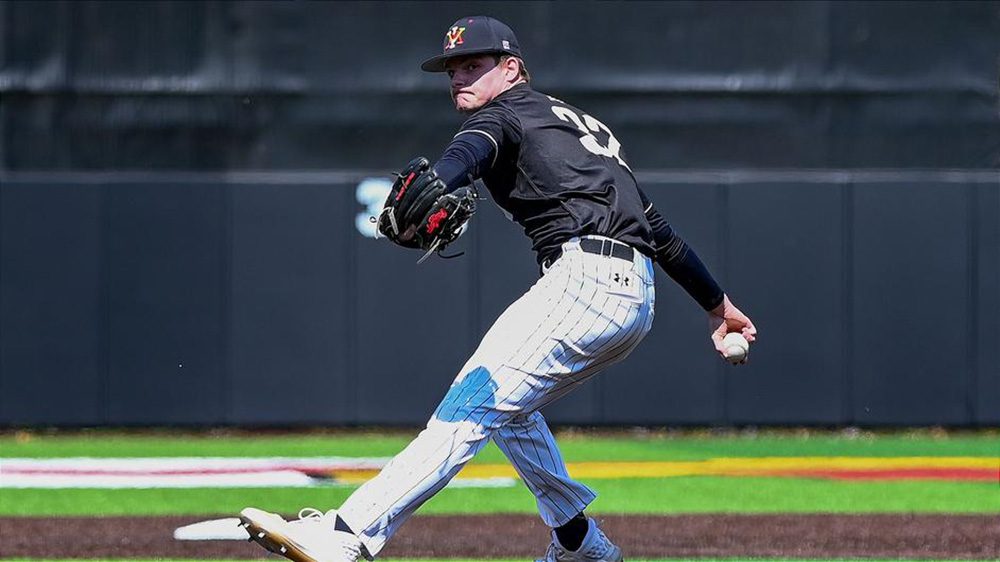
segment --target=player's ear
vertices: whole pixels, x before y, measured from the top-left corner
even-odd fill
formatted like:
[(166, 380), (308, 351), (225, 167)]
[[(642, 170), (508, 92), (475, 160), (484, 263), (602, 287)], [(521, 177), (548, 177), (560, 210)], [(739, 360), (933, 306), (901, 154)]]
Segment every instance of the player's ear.
[(520, 75), (521, 71), (520, 67), (521, 63), (517, 57), (505, 56), (501, 59), (500, 63), (503, 67), (504, 76), (507, 81), (512, 82), (517, 80)]

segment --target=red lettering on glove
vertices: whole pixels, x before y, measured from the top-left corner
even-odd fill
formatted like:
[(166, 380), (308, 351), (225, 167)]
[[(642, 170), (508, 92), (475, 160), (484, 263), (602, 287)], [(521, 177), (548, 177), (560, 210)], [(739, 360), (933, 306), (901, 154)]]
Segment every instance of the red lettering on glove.
[(448, 215), (448, 211), (442, 208), (428, 218), (427, 234), (431, 234), (438, 229), (441, 223)]
[(403, 184), (394, 201), (399, 201), (402, 197), (411, 182), (416, 174), (416, 172), (411, 172), (407, 178), (403, 182)]

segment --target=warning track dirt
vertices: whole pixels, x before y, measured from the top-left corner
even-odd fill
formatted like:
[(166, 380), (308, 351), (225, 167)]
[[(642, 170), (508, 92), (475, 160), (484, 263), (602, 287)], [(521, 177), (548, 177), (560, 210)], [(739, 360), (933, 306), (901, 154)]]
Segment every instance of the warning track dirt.
[[(710, 514), (706, 515), (597, 515), (607, 530), (631, 558), (677, 557), (881, 558), (917, 558), (995, 560), (1000, 531), (995, 515), (927, 515), (901, 514), (837, 515), (829, 514), (760, 515)], [(212, 517), (173, 516), (169, 517), (0, 517), (0, 558), (175, 558), (264, 559), (264, 551), (254, 545), (238, 541), (178, 542), (171, 537), (176, 527)], [(543, 553), (548, 541), (548, 530), (534, 515), (427, 516), (414, 516), (384, 551), (385, 557), (484, 558), (536, 557)], [(482, 529), (502, 529), (502, 533), (484, 533)]]

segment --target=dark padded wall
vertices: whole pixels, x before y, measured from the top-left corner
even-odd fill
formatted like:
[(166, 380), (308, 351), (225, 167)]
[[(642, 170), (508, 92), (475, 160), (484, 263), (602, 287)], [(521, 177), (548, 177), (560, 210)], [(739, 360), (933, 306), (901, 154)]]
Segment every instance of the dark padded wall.
[(970, 352), (970, 301), (968, 191), (961, 186), (924, 182), (888, 186), (860, 183), (854, 186), (854, 323), (852, 332), (854, 355), (851, 367), (855, 375), (855, 416), (864, 421), (915, 423), (913, 404), (920, 404), (926, 412), (936, 412), (931, 423), (953, 423), (967, 415), (966, 404), (972, 368)]
[(970, 406), (976, 414), (975, 419), (980, 424), (1000, 425), (1000, 365), (995, 352), (1000, 331), (1000, 278), (1000, 187), (985, 185), (975, 187), (971, 211), (975, 233), (972, 240), (974, 248), (970, 262), (974, 284), (975, 306), (972, 310), (974, 336), (972, 340), (973, 358), (977, 366), (972, 372), (975, 380)]
[(486, 12), (507, 21), (517, 32), (537, 88), (567, 99), (612, 124), (636, 168), (990, 168), (1000, 163), (1000, 132), (997, 127), (997, 54), (1000, 50), (1000, 11), (996, 2), (664, 2), (660, 3), (422, 2), (12, 2), (0, 3), (2, 126), (0, 161), (5, 169), (381, 169), (439, 149), (459, 123), (447, 100), (445, 78), (419, 71), (419, 62), (438, 51), (444, 30), (460, 16)]
[(0, 362), (0, 416), (5, 422), (69, 424), (104, 422), (107, 405), (107, 365), (105, 265), (101, 258), (105, 241), (103, 224), (106, 204), (103, 186), (54, 182), (31, 184), (4, 182), (0, 195)]
[(340, 423), (352, 421), (357, 413), (350, 398), (356, 390), (354, 377), (333, 375), (350, 372), (356, 364), (351, 360), (352, 332), (348, 326), (354, 310), (353, 282), (356, 272), (352, 240), (353, 225), (348, 219), (352, 201), (350, 190), (315, 184), (240, 183), (228, 187), (231, 208), (229, 212), (231, 248), (230, 287), (227, 323), (230, 327), (231, 374), (226, 375), (230, 385), (226, 415), (232, 422), (277, 423), (287, 421), (290, 410), (301, 423)]
[[(699, 424), (726, 423), (727, 409), (724, 394), (725, 379), (723, 370), (710, 353), (705, 337), (706, 321), (703, 312), (688, 296), (662, 274), (657, 274), (656, 314), (653, 327), (643, 343), (625, 363), (615, 367), (601, 381), (609, 391), (605, 393), (608, 406), (631, 423), (690, 423)], [(709, 183), (671, 182), (670, 189), (656, 188), (665, 184), (661, 181), (647, 182), (646, 192), (663, 211), (680, 233), (696, 247), (708, 267), (718, 276), (720, 283), (727, 284), (723, 250), (721, 205), (726, 192), (708, 178)]]
[(6, 2), (0, 10), (0, 424), (410, 424), (422, 422), (494, 319), (538, 277), (528, 239), (488, 203), (458, 247), (466, 256), (415, 267), (416, 256), (360, 235), (368, 209), (359, 200), (358, 181), (386, 175), (417, 154), (436, 155), (462, 121), (447, 101), (445, 78), (418, 71), (419, 62), (439, 49), (442, 32), (458, 16), (489, 12), (516, 28), (536, 87), (586, 109), (613, 127), (648, 193), (762, 329), (749, 366), (735, 371), (711, 354), (701, 310), (664, 275), (659, 276), (655, 328), (631, 358), (545, 411), (556, 423), (731, 424), (1000, 425), (1000, 372), (995, 355), (1000, 319), (1000, 106), (997, 97), (1000, 9), (998, 2), (672, 2), (652, 3), (432, 2)]
[[(56, 183), (50, 173), (9, 175), (2, 192), (0, 322), (0, 424), (412, 424), (424, 420), (492, 321), (538, 277), (526, 238), (491, 205), (486, 203), (460, 246), (466, 256), (415, 266), (416, 255), (360, 235), (353, 219), (365, 210), (355, 197), (360, 175), (295, 173), (237, 175), (173, 174), (154, 182), (127, 174), (80, 175)], [(688, 296), (660, 274), (654, 328), (634, 355), (545, 412), (558, 423), (965, 425), (996, 425), (1000, 373), (993, 358), (1000, 287), (1000, 188), (990, 172), (791, 172), (755, 173), (639, 173), (649, 194), (757, 322), (762, 334), (747, 368), (733, 369), (717, 359), (708, 341), (704, 315)]]
[(106, 421), (113, 424), (218, 423), (223, 419), (221, 406), (225, 395), (225, 355), (218, 352), (224, 348), (227, 327), (223, 321), (224, 294), (228, 291), (225, 258), (229, 251), (226, 235), (224, 188), (216, 184), (167, 182), (153, 184), (145, 183), (112, 184), (105, 187), (103, 252), (92, 257), (105, 265), (107, 365), (106, 378)]
[(851, 229), (843, 223), (844, 187), (826, 184), (761, 182), (740, 185), (730, 190), (726, 210), (728, 216), (727, 235), (728, 284), (737, 302), (745, 295), (772, 295), (768, 306), (753, 318), (777, 345), (763, 347), (753, 357), (754, 367), (760, 369), (759, 376), (742, 376), (736, 372), (726, 377), (729, 421), (739, 423), (779, 423), (788, 416), (812, 419), (819, 423), (836, 423), (843, 418), (846, 397), (844, 324), (848, 317), (844, 308), (848, 286), (842, 276), (848, 256), (844, 251), (845, 234)]

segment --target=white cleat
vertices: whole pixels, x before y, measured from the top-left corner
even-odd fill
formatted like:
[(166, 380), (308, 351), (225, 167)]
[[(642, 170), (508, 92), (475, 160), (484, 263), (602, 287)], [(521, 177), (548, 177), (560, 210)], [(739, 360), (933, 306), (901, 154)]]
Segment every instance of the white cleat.
[(361, 555), (362, 545), (359, 539), (351, 533), (334, 530), (334, 511), (324, 513), (311, 508), (301, 509), (297, 520), (287, 521), (277, 515), (254, 508), (246, 508), (240, 512), (240, 518), (250, 534), (251, 540), (256, 542), (272, 553), (278, 554), (296, 562), (357, 562)]
[(575, 551), (569, 551), (560, 544), (555, 531), (552, 532), (552, 540), (543, 559), (535, 562), (622, 562), (623, 558), (621, 549), (611, 541), (600, 529), (594, 519), (588, 518), (588, 531), (579, 549)]

